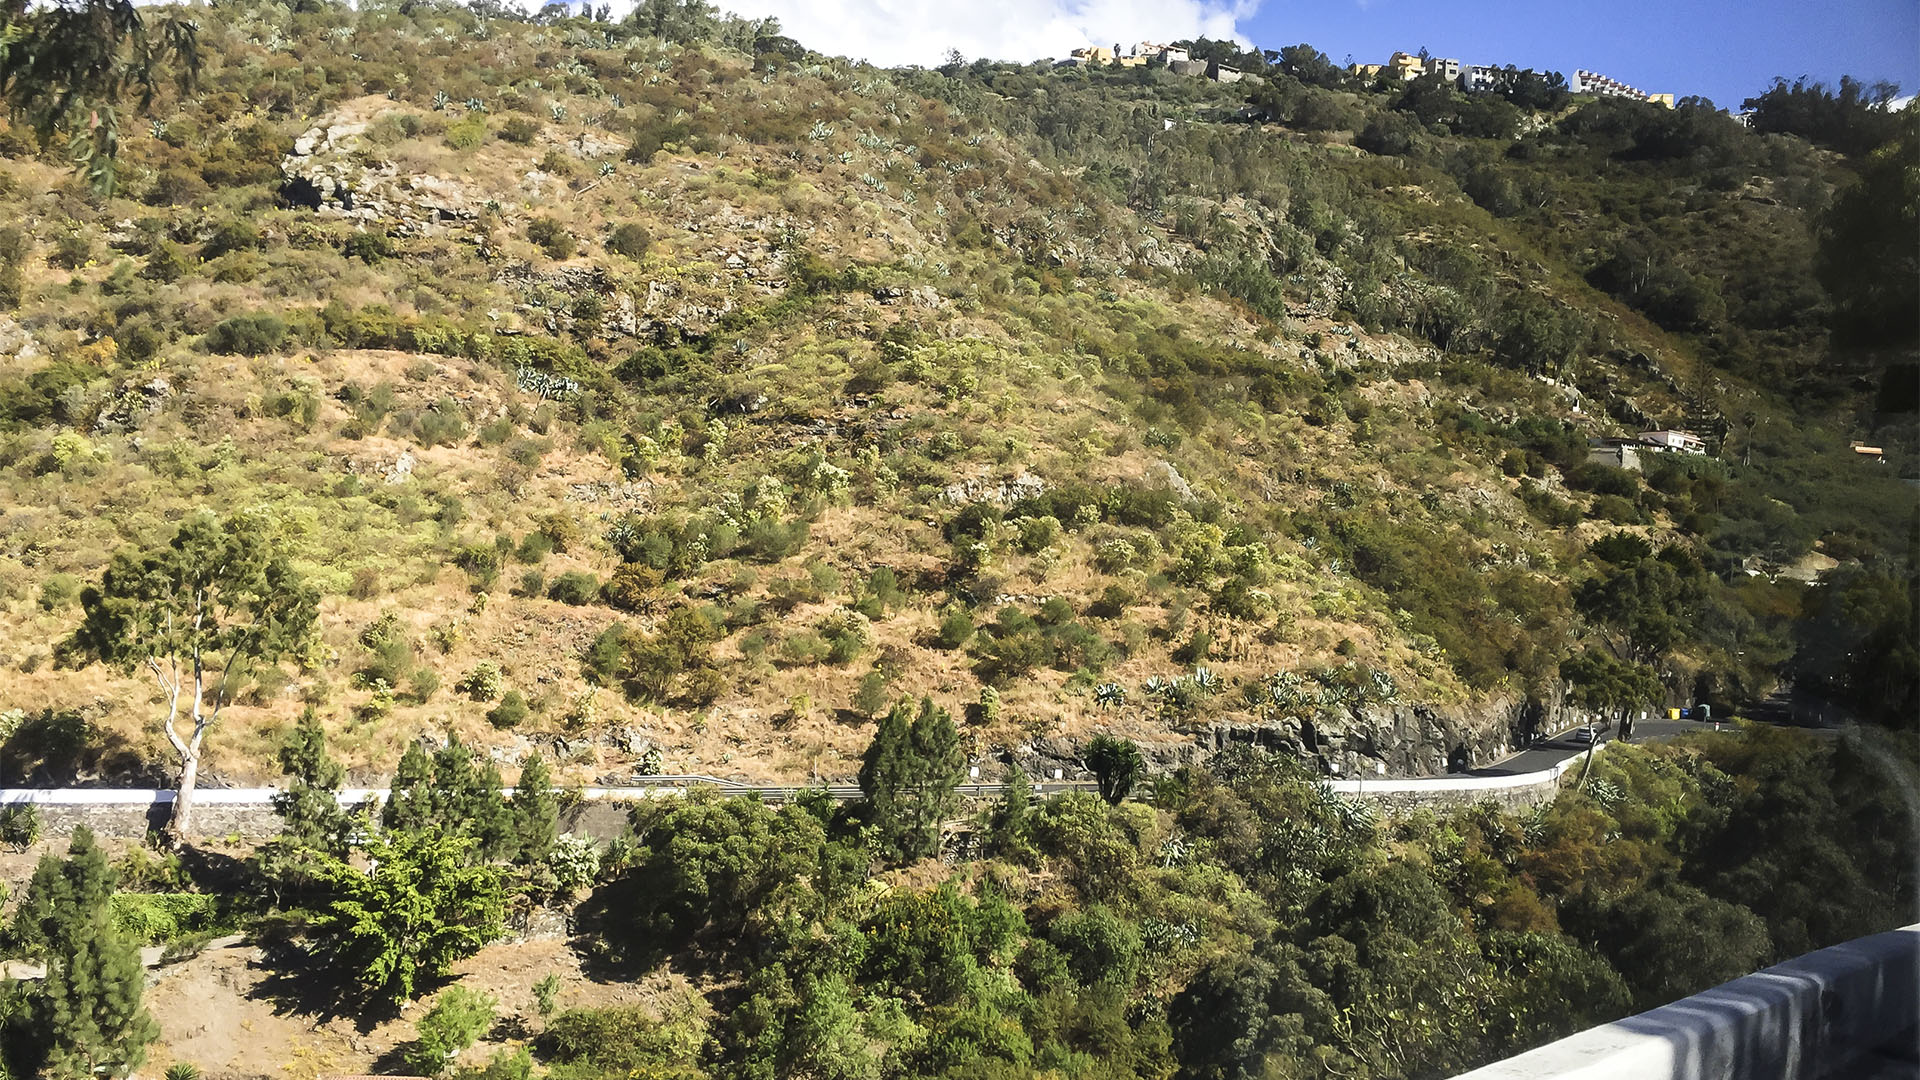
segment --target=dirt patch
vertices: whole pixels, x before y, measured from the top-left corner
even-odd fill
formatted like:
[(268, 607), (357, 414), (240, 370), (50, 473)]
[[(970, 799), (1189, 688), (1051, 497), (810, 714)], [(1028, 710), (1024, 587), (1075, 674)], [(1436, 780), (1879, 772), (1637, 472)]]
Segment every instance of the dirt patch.
[[(397, 1053), (415, 1037), (415, 1021), (432, 1007), (433, 995), (421, 998), (396, 1018), (378, 1021), (354, 1016), (324, 1018), (292, 1009), (268, 996), (263, 985), (275, 974), (264, 966), (262, 949), (245, 944), (209, 952), (154, 972), (145, 1002), (162, 1029), (147, 1066), (155, 1073), (178, 1061), (199, 1065), (208, 1080), (251, 1080), (268, 1077), (308, 1080), (322, 1076), (367, 1074), (397, 1064)], [(478, 1065), (503, 1048), (527, 1043), (542, 1030), (531, 987), (551, 973), (561, 981), (559, 1009), (641, 1003), (658, 1013), (692, 998), (692, 990), (682, 977), (661, 972), (632, 983), (599, 982), (583, 973), (579, 957), (564, 941), (548, 939), (492, 945), (455, 967), (456, 983), (495, 998), (497, 1021), (490, 1033), (461, 1059)]]

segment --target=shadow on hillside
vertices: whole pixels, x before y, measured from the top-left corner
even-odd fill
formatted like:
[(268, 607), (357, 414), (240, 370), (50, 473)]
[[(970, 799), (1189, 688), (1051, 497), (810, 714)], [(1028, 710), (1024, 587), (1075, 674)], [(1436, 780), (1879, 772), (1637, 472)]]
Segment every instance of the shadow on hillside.
[(50, 708), (27, 714), (0, 743), (0, 786), (49, 787), (77, 787), (82, 777), (107, 777), (117, 784), (144, 784), (163, 788), (172, 781), (164, 765), (144, 759), (125, 737), (116, 732), (101, 730), (93, 721), (94, 710), (55, 710)]
[[(255, 964), (268, 972), (257, 988), (258, 995), (272, 1004), (276, 1015), (311, 1017), (317, 1024), (343, 1018), (353, 1020), (360, 1034), (368, 1034), (381, 1024), (398, 1016), (400, 1011), (391, 1005), (368, 1001), (364, 989), (343, 970), (345, 965), (322, 962), (301, 944), (288, 938), (261, 941), (262, 958)], [(450, 979), (417, 983), (420, 997), (428, 996)]]

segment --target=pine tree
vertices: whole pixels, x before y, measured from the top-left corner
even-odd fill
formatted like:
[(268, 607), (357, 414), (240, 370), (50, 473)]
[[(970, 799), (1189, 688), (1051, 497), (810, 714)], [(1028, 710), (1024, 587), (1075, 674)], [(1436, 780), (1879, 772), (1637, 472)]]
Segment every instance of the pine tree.
[(66, 861), (47, 856), (41, 860), (15, 920), (14, 939), (47, 962), (47, 975), (33, 1004), (33, 1021), (46, 1054), (43, 1075), (64, 1080), (124, 1077), (144, 1061), (146, 1048), (158, 1035), (158, 1027), (140, 1003), (145, 983), (137, 948), (114, 928), (109, 902), (117, 879), (89, 829), (76, 828)]
[(923, 699), (916, 714), (911, 701), (903, 700), (884, 717), (863, 759), (860, 780), (869, 823), (874, 826), (881, 851), (890, 859), (907, 861), (932, 855), (938, 851), (939, 825), (958, 809), (957, 787), (965, 771), (965, 760), (951, 715), (928, 699)]
[(912, 726), (910, 742), (914, 763), (914, 796), (909, 817), (907, 854), (914, 857), (927, 857), (938, 853), (940, 825), (957, 813), (960, 805), (957, 787), (965, 775), (966, 761), (957, 729), (950, 713), (924, 698), (920, 710)]
[(911, 780), (910, 728), (913, 705), (904, 697), (879, 721), (876, 733), (864, 754), (858, 777), (868, 823), (874, 828), (880, 849), (891, 857), (900, 850), (904, 821), (901, 807)]
[(489, 762), (481, 765), (469, 746), (455, 738), (434, 757), (435, 784), (441, 805), (438, 826), (476, 838), (482, 858), (498, 859), (514, 855), (513, 824), (503, 793), (503, 782), (498, 768)]
[(1001, 798), (992, 811), (988, 832), (993, 853), (1023, 861), (1029, 860), (1036, 854), (1032, 842), (1032, 783), (1024, 771), (1016, 767), (1009, 772)]
[(409, 745), (403, 754), (382, 813), (381, 824), (387, 830), (415, 831), (433, 827), (439, 810), (434, 789), (434, 763), (420, 744), (416, 742)]
[(286, 790), (274, 796), (273, 807), (283, 824), (281, 834), (259, 850), (255, 862), (261, 874), (274, 887), (277, 902), (287, 891), (298, 892), (311, 887), (315, 862), (319, 856), (342, 857), (346, 853), (351, 816), (338, 802), (338, 791), (345, 778), (345, 768), (327, 753), (325, 735), (316, 710), (309, 706), (279, 752), (281, 766), (291, 779)]
[(12, 933), (13, 946), (33, 958), (50, 957), (68, 944), (63, 927), (73, 923), (74, 913), (107, 906), (117, 879), (90, 829), (77, 826), (70, 841), (68, 857), (64, 861), (50, 854), (41, 857), (25, 894), (16, 912)]
[(539, 863), (545, 860), (554, 843), (558, 825), (558, 800), (552, 788), (551, 776), (543, 758), (537, 753), (530, 756), (523, 765), (521, 775), (510, 804), (515, 846), (515, 861), (525, 864)]

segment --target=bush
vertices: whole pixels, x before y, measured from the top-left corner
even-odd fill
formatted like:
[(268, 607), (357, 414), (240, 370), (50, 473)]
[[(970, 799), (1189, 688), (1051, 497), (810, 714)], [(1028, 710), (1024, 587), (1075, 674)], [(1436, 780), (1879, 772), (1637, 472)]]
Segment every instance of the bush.
[(202, 246), (200, 256), (203, 261), (211, 261), (229, 253), (256, 250), (261, 244), (260, 235), (251, 223), (241, 219), (229, 219), (216, 226), (208, 240)]
[(115, 927), (129, 939), (143, 945), (169, 944), (183, 938), (207, 933), (219, 928), (219, 896), (203, 893), (141, 893), (120, 891), (113, 894), (109, 905)]
[(594, 603), (599, 598), (600, 584), (597, 575), (584, 571), (569, 571), (556, 578), (548, 588), (548, 598), (574, 606), (582, 606)]
[(638, 224), (629, 222), (621, 224), (614, 229), (607, 240), (606, 245), (608, 251), (636, 260), (644, 256), (652, 244), (652, 238), (648, 230)]
[(527, 239), (541, 248), (550, 259), (563, 260), (572, 256), (576, 249), (575, 240), (560, 223), (551, 218), (539, 217), (529, 221), (526, 228)]
[(972, 637), (975, 628), (971, 617), (963, 610), (954, 610), (941, 619), (936, 636), (936, 644), (943, 649), (951, 650), (960, 648)]
[(524, 696), (517, 690), (507, 690), (498, 704), (486, 714), (488, 720), (495, 728), (506, 729), (514, 728), (525, 721), (530, 711)]
[(664, 577), (661, 571), (641, 563), (625, 563), (612, 574), (604, 589), (605, 599), (612, 606), (628, 611), (643, 611), (657, 600)]
[(476, 148), (484, 142), (487, 128), (485, 115), (478, 112), (472, 112), (463, 118), (448, 126), (446, 134), (447, 145), (456, 150), (470, 150)]
[(70, 606), (78, 600), (82, 587), (79, 579), (72, 575), (63, 573), (57, 573), (50, 576), (42, 585), (38, 600), (41, 610), (49, 612), (57, 612)]
[(539, 1052), (553, 1064), (594, 1066), (606, 1074), (631, 1072), (635, 1075), (656, 1075), (660, 1067), (672, 1068), (686, 1062), (700, 1049), (700, 1033), (653, 1020), (641, 1006), (617, 1006), (608, 1008), (568, 1010), (553, 1019), (538, 1041)]
[(429, 1077), (445, 1071), (452, 1058), (475, 1042), (493, 1024), (495, 999), (457, 985), (442, 992), (431, 1010), (418, 1020), (416, 1041), (404, 1054), (407, 1066)]
[(216, 354), (257, 356), (276, 351), (284, 344), (287, 334), (287, 326), (279, 318), (268, 314), (252, 314), (232, 317), (216, 325), (205, 338), (205, 347)]
[(350, 258), (359, 258), (370, 265), (376, 265), (395, 254), (395, 250), (388, 236), (383, 232), (358, 232), (348, 238), (343, 247), (344, 254)]
[(521, 116), (509, 117), (502, 125), (499, 134), (501, 139), (517, 145), (528, 145), (537, 138), (541, 130), (541, 125), (532, 119)]
[(493, 701), (501, 696), (503, 677), (501, 670), (495, 662), (482, 660), (456, 685), (456, 689), (476, 701), (485, 702)]

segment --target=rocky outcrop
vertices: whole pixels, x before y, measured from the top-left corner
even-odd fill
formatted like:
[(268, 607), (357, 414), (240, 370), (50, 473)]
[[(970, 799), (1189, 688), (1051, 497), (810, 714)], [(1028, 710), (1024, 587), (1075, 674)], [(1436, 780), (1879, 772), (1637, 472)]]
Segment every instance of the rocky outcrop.
[(473, 221), (484, 203), (458, 180), (434, 175), (402, 174), (397, 165), (371, 154), (364, 136), (369, 125), (365, 122), (342, 122), (313, 127), (296, 139), (292, 152), (282, 160), (282, 194), (289, 202), (323, 214), (353, 219), (404, 234), (426, 234), (449, 224)]
[[(1222, 720), (1186, 739), (1139, 744), (1150, 773), (1165, 773), (1238, 745), (1299, 758), (1320, 776), (1373, 777), (1384, 764), (1388, 776), (1400, 778), (1437, 776), (1486, 766), (1508, 755), (1533, 733), (1554, 731), (1574, 720), (1562, 706), (1501, 697), (1466, 706), (1396, 705), (1322, 710), (1311, 717), (1274, 720)], [(1085, 766), (1083, 741), (1054, 737), (1003, 750), (997, 755), (1004, 766), (1019, 767), (1035, 778), (1087, 779), (1091, 774)]]

